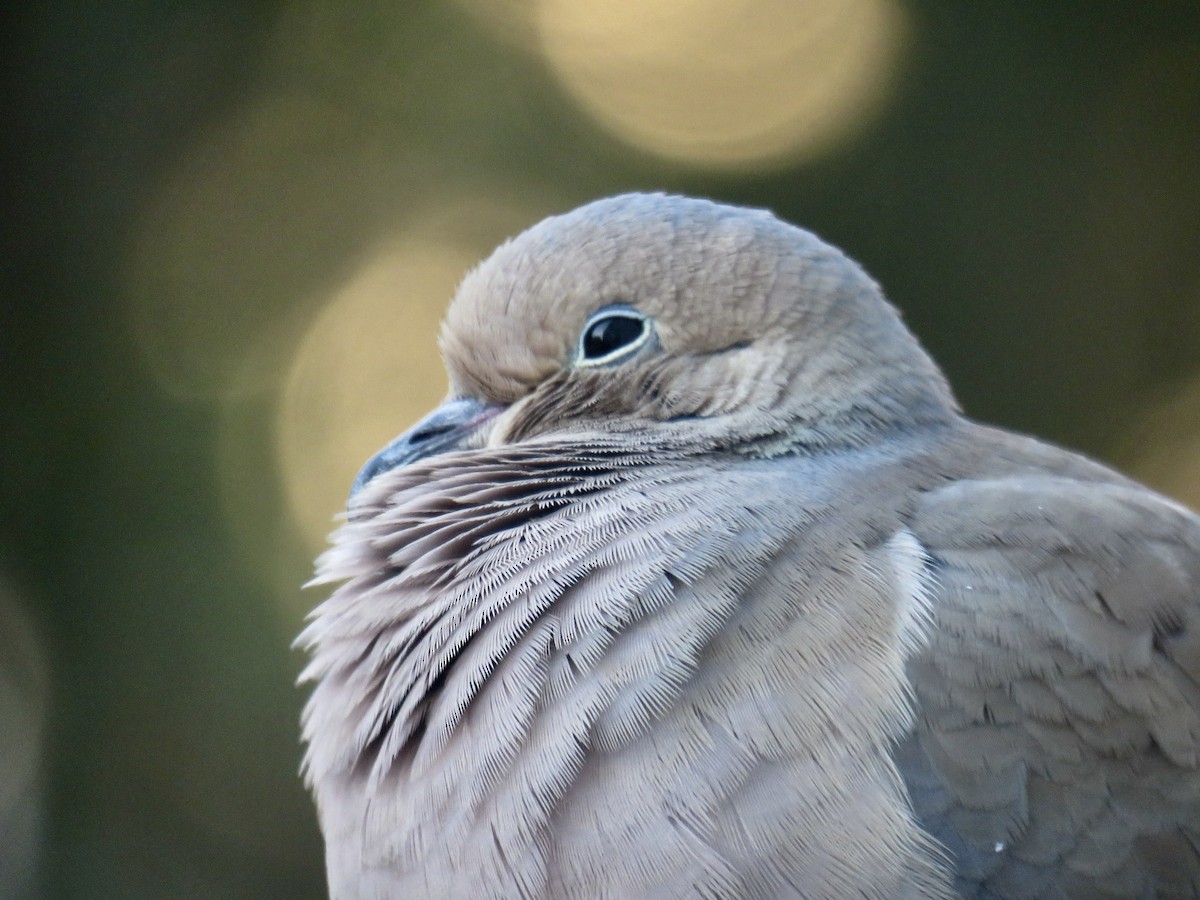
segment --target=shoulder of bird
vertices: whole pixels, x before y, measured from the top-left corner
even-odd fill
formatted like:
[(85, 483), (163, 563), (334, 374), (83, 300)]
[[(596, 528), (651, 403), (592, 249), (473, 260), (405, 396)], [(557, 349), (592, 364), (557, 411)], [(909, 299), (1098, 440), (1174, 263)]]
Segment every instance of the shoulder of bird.
[(346, 520), (319, 564), (317, 582), (335, 586), (298, 641), (309, 650), (305, 774), (317, 800), (333, 897), (1180, 897), (1200, 894), (1200, 521), (1194, 513), (1079, 455), (963, 419), (944, 378), (867, 275), (836, 249), (766, 213), (665, 195), (625, 195), (547, 220), (507, 243), (463, 281), (448, 313), (441, 342), (452, 385), (448, 402), (372, 459), (357, 480)]

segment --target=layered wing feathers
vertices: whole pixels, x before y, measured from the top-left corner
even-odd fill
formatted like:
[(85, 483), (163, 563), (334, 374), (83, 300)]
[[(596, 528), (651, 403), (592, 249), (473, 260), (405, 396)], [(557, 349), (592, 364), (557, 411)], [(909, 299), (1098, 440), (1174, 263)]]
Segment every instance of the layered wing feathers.
[[(968, 896), (1195, 896), (1200, 890), (1200, 621), (1200, 520), (1187, 510), (1075, 457), (1021, 440), (1004, 438), (988, 473), (960, 478), (920, 496), (910, 526), (935, 563), (934, 627), (929, 648), (908, 666), (921, 711), (917, 734), (897, 753), (919, 816), (956, 855), (959, 888)], [(1021, 450), (1035, 457), (1036, 468), (1020, 466)]]

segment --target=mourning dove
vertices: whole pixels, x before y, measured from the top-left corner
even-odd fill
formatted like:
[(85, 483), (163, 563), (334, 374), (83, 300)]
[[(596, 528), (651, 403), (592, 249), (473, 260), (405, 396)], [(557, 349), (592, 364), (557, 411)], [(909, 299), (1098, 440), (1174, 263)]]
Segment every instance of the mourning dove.
[(333, 898), (1182, 897), (1200, 893), (1200, 517), (1087, 458), (963, 418), (944, 378), (869, 277), (840, 251), (766, 213), (664, 195), (625, 195), (538, 223), (467, 275), (448, 310), (441, 341), (451, 386), (448, 402), (372, 459), (356, 482), (346, 521), (319, 562), (316, 582), (337, 585), (298, 640), (310, 653), (305, 769), (324, 833)]

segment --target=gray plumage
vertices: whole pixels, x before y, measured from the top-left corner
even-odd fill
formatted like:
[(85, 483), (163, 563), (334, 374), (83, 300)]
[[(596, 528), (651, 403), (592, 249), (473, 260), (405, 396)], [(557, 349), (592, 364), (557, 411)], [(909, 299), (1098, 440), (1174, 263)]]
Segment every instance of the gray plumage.
[(843, 254), (768, 214), (676, 197), (629, 194), (547, 220), (506, 244), (464, 280), (448, 313), (442, 343), (452, 387), (448, 404), (381, 453), (366, 469), (315, 581), (337, 586), (299, 639), (311, 654), (305, 766), (324, 832), (333, 898), (1148, 897), (1197, 896), (1200, 882), (1200, 518), (1086, 458), (963, 419), (942, 376), (871, 280)]

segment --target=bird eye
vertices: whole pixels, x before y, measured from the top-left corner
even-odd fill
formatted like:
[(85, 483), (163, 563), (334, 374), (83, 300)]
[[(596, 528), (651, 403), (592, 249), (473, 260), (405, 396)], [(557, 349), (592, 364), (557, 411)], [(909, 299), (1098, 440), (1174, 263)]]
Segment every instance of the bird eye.
[(652, 334), (652, 324), (650, 319), (632, 308), (608, 308), (595, 313), (584, 326), (580, 338), (577, 359), (577, 365), (590, 366), (601, 365), (617, 361), (630, 355), (647, 342)]

